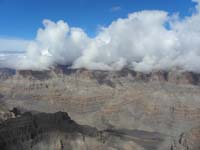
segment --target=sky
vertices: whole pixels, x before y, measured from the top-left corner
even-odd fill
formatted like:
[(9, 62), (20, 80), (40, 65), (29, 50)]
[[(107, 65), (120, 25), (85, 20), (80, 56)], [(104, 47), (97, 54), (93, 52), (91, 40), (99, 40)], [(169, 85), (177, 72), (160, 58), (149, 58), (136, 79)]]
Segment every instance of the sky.
[(72, 68), (84, 68), (92, 70), (120, 70), (126, 67), (133, 70), (143, 72), (150, 72), (156, 70), (171, 70), (190, 71), (200, 73), (200, 0), (162, 0), (82, 0), (0, 0), (0, 67), (7, 67), (17, 69), (46, 70), (58, 65), (66, 65)]
[(71, 26), (80, 27), (85, 30), (89, 36), (94, 36), (97, 34), (99, 26), (107, 26), (114, 20), (120, 17), (124, 18), (130, 13), (142, 10), (164, 10), (170, 13), (179, 12), (181, 16), (186, 16), (191, 14), (194, 4), (189, 0), (170, 0), (0, 0), (0, 37), (14, 38), (29, 39), (34, 39), (37, 30), (42, 24), (42, 19), (49, 19), (53, 21), (63, 20), (67, 22)]

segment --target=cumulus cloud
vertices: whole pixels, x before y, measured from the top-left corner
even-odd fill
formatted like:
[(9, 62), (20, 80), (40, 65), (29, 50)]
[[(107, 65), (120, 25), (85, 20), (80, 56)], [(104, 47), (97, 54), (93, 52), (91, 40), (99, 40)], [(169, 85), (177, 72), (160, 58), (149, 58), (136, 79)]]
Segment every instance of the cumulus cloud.
[(44, 27), (38, 30), (36, 39), (27, 46), (26, 53), (18, 59), (15, 59), (15, 63), (9, 66), (20, 69), (47, 69), (56, 64), (66, 64), (71, 65), (72, 68), (82, 68), (104, 70), (119, 70), (125, 67), (138, 71), (147, 72), (154, 70), (169, 70), (175, 68), (190, 71), (200, 72), (200, 11), (200, 0), (192, 0), (197, 3), (195, 12), (190, 17), (180, 18), (177, 14), (169, 15), (164, 11), (142, 11), (129, 14), (127, 18), (120, 18), (114, 21), (107, 27), (102, 27), (98, 35), (93, 38), (88, 37), (86, 33), (80, 28), (69, 27), (67, 23), (63, 21), (59, 21), (56, 23), (49, 20), (43, 20)]
[(63, 22), (64, 21), (59, 21), (55, 23), (49, 20), (44, 20), (43, 22), (44, 28), (41, 28), (38, 30), (36, 39), (29, 44), (26, 51), (25, 55), (21, 56), (20, 59), (13, 61), (16, 63), (9, 62), (9, 66), (13, 66), (14, 68), (21, 69), (25, 69), (42, 70), (47, 69), (53, 65), (58, 64), (70, 64), (76, 59), (81, 56), (81, 50), (85, 49), (88, 44), (90, 39), (87, 36), (82, 29), (78, 28), (70, 28), (67, 23)]
[[(164, 67), (163, 64), (165, 64), (163, 61), (168, 57), (172, 57), (175, 55), (173, 50), (178, 44), (178, 40), (174, 33), (166, 29), (164, 25), (168, 19), (167, 13), (162, 11), (144, 11), (136, 13), (131, 14), (125, 19), (119, 19), (115, 21), (107, 28), (103, 28), (99, 35), (93, 40), (83, 52), (83, 55), (77, 59), (74, 63), (74, 67), (78, 68), (81, 67), (85, 67), (91, 69), (104, 69), (104, 68), (112, 70), (113, 69), (120, 69), (126, 65), (128, 65), (132, 68), (136, 70), (145, 71), (151, 70), (155, 68)], [(117, 64), (124, 64), (122, 65), (115, 65)]]

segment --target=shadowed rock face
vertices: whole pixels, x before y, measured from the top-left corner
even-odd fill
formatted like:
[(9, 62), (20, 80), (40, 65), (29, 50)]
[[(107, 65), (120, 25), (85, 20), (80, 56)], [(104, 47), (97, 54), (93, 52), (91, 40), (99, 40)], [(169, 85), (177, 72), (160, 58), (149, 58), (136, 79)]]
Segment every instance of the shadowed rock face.
[(0, 79), (2, 80), (7, 79), (15, 75), (16, 73), (16, 71), (12, 69), (4, 68), (0, 68)]
[(133, 149), (142, 149), (155, 150), (163, 141), (164, 136), (160, 134), (142, 131), (132, 130), (134, 131), (122, 130), (111, 130), (99, 131), (95, 128), (87, 126), (79, 125), (70, 118), (67, 113), (62, 112), (58, 112), (54, 114), (40, 113), (36, 114), (26, 113), (16, 118), (5, 120), (0, 126), (0, 150), (31, 150), (33, 149), (42, 150), (46, 149), (51, 150), (69, 150), (86, 149), (92, 150), (97, 149), (101, 150), (118, 149), (122, 149), (126, 150)]
[[(81, 138), (77, 135), (80, 134), (83, 136), (90, 136), (92, 137), (97, 136), (98, 131), (94, 128), (89, 127), (85, 126), (81, 126), (77, 124), (69, 117), (67, 113), (60, 112), (56, 112), (58, 113), (52, 114), (40, 113), (33, 115), (30, 113), (25, 113), (21, 116), (17, 117), (18, 118), (9, 119), (0, 124), (0, 149), (3, 150), (17, 149), (16, 150), (22, 149), (26, 150), (34, 148), (35, 150), (34, 146), (46, 139), (46, 138), (52, 134), (54, 134), (58, 136), (64, 134), (62, 135), (68, 134), (75, 138), (77, 138), (75, 137)], [(58, 149), (64, 149), (64, 146), (68, 146), (69, 145), (64, 145), (61, 140), (60, 142), (59, 146), (54, 148)], [(38, 147), (38, 148), (42, 150), (42, 145)], [(54, 137), (55, 139), (58, 137)], [(73, 138), (69, 140), (73, 140)], [(52, 145), (55, 146), (57, 145)]]
[(160, 146), (168, 147), (170, 150), (171, 142), (182, 134), (200, 125), (200, 75), (192, 72), (170, 71), (156, 71), (149, 73), (142, 73), (124, 69), (121, 71), (91, 71), (83, 69), (74, 70), (68, 69), (64, 66), (60, 66), (46, 71), (18, 71), (13, 75), (8, 76), (6, 80), (1, 78), (0, 83), (0, 102), (2, 102), (11, 109), (14, 107), (18, 107), (22, 109), (49, 113), (53, 113), (59, 111), (63, 111), (68, 112), (77, 123), (95, 127), (101, 130), (111, 129), (116, 130), (123, 129), (128, 131), (139, 130), (154, 133), (158, 133), (166, 135), (172, 138), (165, 138), (163, 144), (160, 145), (158, 149), (164, 150)]

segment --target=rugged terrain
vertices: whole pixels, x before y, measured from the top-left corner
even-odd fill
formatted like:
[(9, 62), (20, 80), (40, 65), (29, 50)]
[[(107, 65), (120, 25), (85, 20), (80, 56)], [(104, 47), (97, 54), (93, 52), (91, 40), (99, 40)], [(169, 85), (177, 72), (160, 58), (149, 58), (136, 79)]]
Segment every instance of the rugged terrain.
[[(149, 73), (142, 73), (124, 69), (120, 71), (91, 71), (83, 69), (74, 70), (69, 69), (65, 66), (60, 66), (46, 71), (35, 71), (25, 70), (17, 71), (10, 69), (0, 69), (0, 101), (5, 114), (4, 120), (11, 118), (13, 114), (8, 111), (15, 107), (25, 111), (30, 111), (52, 113), (59, 111), (67, 112), (72, 117), (74, 121), (81, 125), (86, 125), (97, 128), (98, 132), (108, 130), (115, 131), (115, 136), (112, 136), (113, 141), (107, 143), (119, 143), (114, 139), (122, 134), (136, 136), (135, 138), (141, 137), (138, 142), (131, 140), (124, 140), (131, 142), (136, 143), (139, 148), (146, 149), (193, 150), (199, 149), (200, 137), (199, 131), (200, 121), (200, 74), (193, 73), (174, 70), (168, 71), (156, 71)], [(155, 135), (159, 135), (159, 139), (156, 144), (145, 142), (145, 137), (147, 133), (153, 140)], [(124, 149), (128, 149), (121, 147), (123, 144), (117, 146), (109, 145), (113, 148)], [(129, 149), (140, 149), (131, 147)], [(108, 145), (103, 144), (103, 146), (109, 147)], [(5, 111), (5, 106), (8, 109)], [(96, 140), (96, 137), (91, 139)], [(142, 136), (144, 132), (144, 137)]]
[(163, 141), (164, 136), (158, 133), (154, 133), (135, 130), (130, 131), (124, 130), (109, 130), (99, 131), (95, 128), (87, 126), (79, 125), (70, 118), (67, 113), (62, 112), (58, 112), (54, 114), (39, 113), (35, 114), (29, 113), (25, 113), (15, 118), (4, 121), (0, 126), (0, 148), (3, 150), (11, 150), (27, 150), (31, 149), (36, 150), (40, 149), (53, 150), (75, 150), (79, 149), (84, 150), (92, 150), (96, 149), (101, 150), (124, 149), (145, 149), (140, 146), (141, 145), (149, 149), (156, 149), (159, 144)]

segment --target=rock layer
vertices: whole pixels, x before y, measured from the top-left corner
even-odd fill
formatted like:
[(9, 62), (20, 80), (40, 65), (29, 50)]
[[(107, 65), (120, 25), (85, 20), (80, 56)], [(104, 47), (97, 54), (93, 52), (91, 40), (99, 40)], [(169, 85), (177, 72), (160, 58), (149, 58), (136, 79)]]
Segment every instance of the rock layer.
[[(0, 80), (0, 101), (5, 103), (10, 108), (17, 107), (28, 110), (46, 112), (67, 111), (77, 123), (96, 127), (101, 130), (110, 129), (142, 130), (149, 132), (158, 132), (165, 135), (169, 135), (173, 139), (185, 132), (190, 130), (195, 127), (200, 125), (200, 75), (191, 72), (171, 71), (156, 71), (149, 73), (142, 73), (124, 69), (120, 71), (91, 71), (83, 69), (73, 70), (67, 69), (63, 66), (46, 71), (16, 71), (16, 73), (8, 75), (5, 79)], [(171, 146), (170, 139), (167, 144), (167, 148)]]

